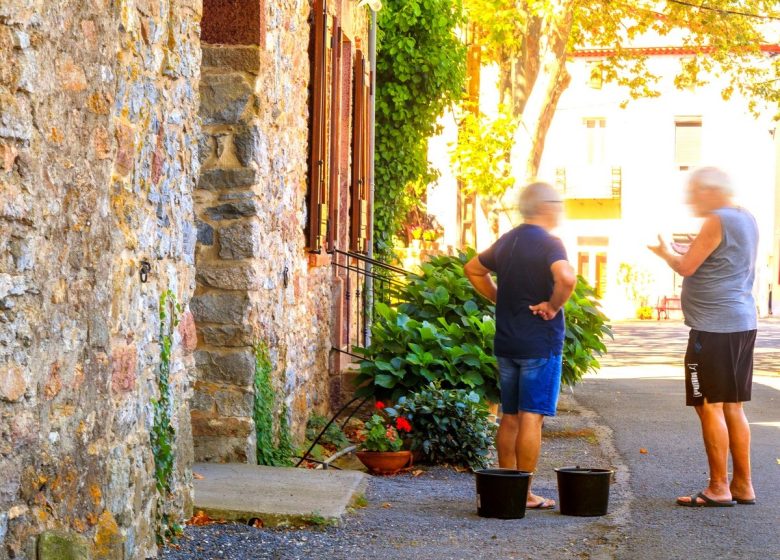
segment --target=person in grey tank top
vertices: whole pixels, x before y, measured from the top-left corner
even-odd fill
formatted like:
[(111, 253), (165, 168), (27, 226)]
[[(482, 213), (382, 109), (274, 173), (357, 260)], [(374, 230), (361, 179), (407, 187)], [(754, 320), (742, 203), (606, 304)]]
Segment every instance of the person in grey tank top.
[[(684, 278), (681, 303), (686, 325), (691, 328), (685, 359), (686, 404), (694, 407), (699, 417), (710, 471), (709, 484), (702, 492), (676, 499), (678, 505), (690, 507), (731, 507), (738, 504), (755, 505), (755, 494), (751, 477), (750, 454), (750, 428), (741, 403), (751, 399), (754, 349), (757, 325), (756, 305), (753, 296), (758, 240), (758, 229), (754, 218), (747, 210), (734, 206), (732, 184), (727, 174), (715, 167), (705, 167), (692, 172), (687, 185), (687, 201), (697, 216), (705, 218), (701, 229), (690, 245), (667, 244), (659, 235), (659, 245), (648, 247)], [(733, 477), (728, 481), (728, 455), (730, 451), (733, 463)]]

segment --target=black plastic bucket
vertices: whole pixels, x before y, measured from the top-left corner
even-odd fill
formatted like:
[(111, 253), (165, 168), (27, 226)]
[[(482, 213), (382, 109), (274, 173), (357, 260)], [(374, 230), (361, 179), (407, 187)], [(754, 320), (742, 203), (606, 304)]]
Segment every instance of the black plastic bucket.
[(484, 469), (476, 471), (477, 512), (480, 517), (507, 519), (519, 519), (524, 518), (530, 478), (532, 473), (510, 469)]
[(607, 514), (611, 479), (614, 471), (607, 469), (595, 469), (576, 467), (556, 468), (559, 497), (560, 514), (574, 516), (602, 516)]

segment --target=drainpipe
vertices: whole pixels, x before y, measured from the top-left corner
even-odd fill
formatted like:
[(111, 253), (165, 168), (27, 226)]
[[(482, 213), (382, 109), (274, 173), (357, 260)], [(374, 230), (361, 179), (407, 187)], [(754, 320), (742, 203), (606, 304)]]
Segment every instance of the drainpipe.
[[(370, 234), (370, 240), (367, 253), (371, 260), (374, 256), (374, 231), (375, 167), (375, 120), (376, 78), (376, 45), (377, 11), (371, 6), (371, 21), (368, 40), (369, 46), (369, 61), (371, 69), (370, 80), (371, 85), (370, 92), (369, 126), (370, 130), (369, 171), (370, 208), (368, 230)], [(373, 318), (374, 296), (372, 272), (372, 266), (369, 261), (366, 265), (367, 276), (366, 281), (366, 287), (364, 333), (365, 346), (371, 345), (371, 330)], [(381, 2), (377, 8), (381, 10)]]

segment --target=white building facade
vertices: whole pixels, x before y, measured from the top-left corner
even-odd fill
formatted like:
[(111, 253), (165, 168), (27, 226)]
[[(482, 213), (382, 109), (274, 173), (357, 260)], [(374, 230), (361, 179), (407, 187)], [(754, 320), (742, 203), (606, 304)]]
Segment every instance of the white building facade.
[[(678, 90), (673, 81), (685, 52), (674, 48), (647, 49), (650, 70), (660, 77), (660, 97), (632, 100), (622, 109), (621, 104), (628, 98), (625, 88), (601, 83), (598, 64), (605, 54), (593, 51), (580, 53), (568, 66), (573, 80), (559, 102), (547, 139), (538, 178), (556, 184), (565, 197), (566, 219), (558, 231), (567, 248), (572, 266), (602, 294), (605, 310), (612, 319), (635, 318), (640, 307), (656, 307), (661, 298), (679, 296), (682, 280), (645, 247), (660, 235), (681, 240), (698, 231), (701, 223), (692, 217), (685, 203), (685, 184), (688, 173), (696, 167), (713, 164), (731, 173), (737, 188), (736, 202), (750, 210), (759, 222), (760, 240), (755, 294), (760, 313), (765, 316), (770, 310), (770, 292), (775, 296), (774, 314), (780, 314), (780, 201), (775, 198), (780, 189), (780, 132), (776, 135), (771, 113), (757, 117), (749, 113), (747, 101), (736, 96), (725, 102), (720, 94), (724, 85), (714, 78), (709, 86), (691, 90)], [(429, 195), (429, 209), (448, 230), (458, 227), (452, 216), (452, 206), (439, 202), (454, 199), (458, 189), (451, 177), (445, 174)], [(483, 223), (477, 234), (477, 249), (484, 249), (495, 237)], [(488, 104), (487, 75), (483, 73), (483, 106)], [(499, 234), (511, 227), (513, 222), (502, 218)], [(441, 151), (441, 138), (433, 143)], [(441, 156), (431, 160), (441, 166)]]

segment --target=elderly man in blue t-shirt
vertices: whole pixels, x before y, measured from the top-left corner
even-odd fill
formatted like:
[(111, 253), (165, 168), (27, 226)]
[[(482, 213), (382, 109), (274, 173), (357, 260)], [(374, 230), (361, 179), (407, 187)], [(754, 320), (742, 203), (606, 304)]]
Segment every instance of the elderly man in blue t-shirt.
[[(495, 354), (498, 358), (502, 412), (497, 438), (499, 467), (534, 472), (540, 453), (543, 416), (555, 416), (561, 380), (562, 354), (565, 328), (562, 308), (572, 293), (576, 284), (576, 276), (568, 261), (565, 249), (559, 239), (548, 232), (557, 227), (562, 211), (562, 200), (550, 184), (538, 182), (527, 186), (520, 196), (520, 210), (525, 222), (501, 237), (494, 245), (467, 263), (465, 272), (477, 291), (496, 304)], [(549, 509), (555, 507), (555, 501), (532, 494), (529, 486), (527, 509)], [(492, 279), (490, 272), (496, 272), (498, 285)]]

